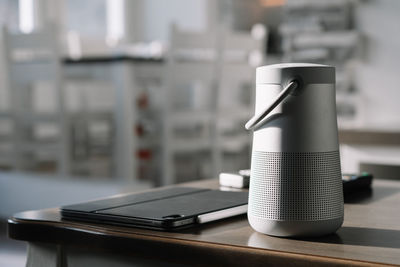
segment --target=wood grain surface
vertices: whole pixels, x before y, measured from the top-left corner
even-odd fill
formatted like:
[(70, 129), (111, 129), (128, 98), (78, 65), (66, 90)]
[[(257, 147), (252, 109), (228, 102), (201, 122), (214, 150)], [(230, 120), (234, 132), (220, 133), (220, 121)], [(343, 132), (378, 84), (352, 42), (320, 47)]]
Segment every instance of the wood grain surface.
[[(360, 266), (373, 266), (377, 264), (400, 265), (400, 182), (381, 180), (375, 180), (372, 192), (357, 195), (346, 199), (344, 225), (335, 234), (319, 238), (299, 239), (278, 238), (257, 233), (249, 226), (246, 215), (203, 225), (178, 232), (162, 232), (129, 227), (111, 226), (62, 220), (58, 208), (18, 213), (8, 220), (9, 237), (30, 242), (40, 242), (58, 244), (93, 251), (156, 259), (169, 262), (200, 265), (263, 266), (270, 264), (278, 264), (294, 266), (315, 265)], [(217, 180), (206, 180), (182, 185), (210, 188), (218, 188)]]

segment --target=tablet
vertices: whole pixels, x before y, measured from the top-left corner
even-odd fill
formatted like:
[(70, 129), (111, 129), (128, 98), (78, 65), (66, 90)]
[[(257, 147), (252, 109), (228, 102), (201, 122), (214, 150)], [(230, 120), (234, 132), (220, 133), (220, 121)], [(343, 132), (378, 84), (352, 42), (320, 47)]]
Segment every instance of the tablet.
[(63, 219), (84, 221), (108, 224), (120, 225), (153, 229), (170, 231), (218, 220), (247, 213), (248, 192), (236, 192), (184, 187), (174, 187), (156, 191), (134, 194), (130, 194), (102, 199), (94, 201), (61, 207), (61, 212)]

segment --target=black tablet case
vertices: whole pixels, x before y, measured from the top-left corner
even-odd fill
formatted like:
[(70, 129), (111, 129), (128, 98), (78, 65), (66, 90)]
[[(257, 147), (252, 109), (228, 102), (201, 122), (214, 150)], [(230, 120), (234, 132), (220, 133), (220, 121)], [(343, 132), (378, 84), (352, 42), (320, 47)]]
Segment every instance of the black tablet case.
[(175, 187), (172, 188), (137, 194), (132, 194), (72, 205), (62, 207), (61, 212), (63, 217), (69, 219), (133, 226), (163, 230), (170, 230), (185, 227), (196, 224), (196, 218), (200, 215), (223, 210), (248, 204), (248, 192), (236, 192), (184, 187)]

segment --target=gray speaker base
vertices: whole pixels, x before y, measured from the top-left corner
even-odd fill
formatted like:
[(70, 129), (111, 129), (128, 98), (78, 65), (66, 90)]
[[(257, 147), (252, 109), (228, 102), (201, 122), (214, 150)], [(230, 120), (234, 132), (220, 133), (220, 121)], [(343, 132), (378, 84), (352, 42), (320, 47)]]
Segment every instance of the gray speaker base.
[(281, 221), (264, 219), (248, 215), (249, 222), (253, 229), (261, 233), (273, 236), (286, 237), (303, 237), (320, 236), (330, 234), (336, 232), (341, 226), (343, 222), (343, 217), (333, 219), (316, 221)]

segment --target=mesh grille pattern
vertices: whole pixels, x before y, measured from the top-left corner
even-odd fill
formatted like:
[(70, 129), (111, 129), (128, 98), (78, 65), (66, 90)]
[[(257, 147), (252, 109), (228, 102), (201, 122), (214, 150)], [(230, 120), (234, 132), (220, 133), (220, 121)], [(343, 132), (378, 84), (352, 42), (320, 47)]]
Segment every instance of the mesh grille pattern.
[(337, 218), (343, 216), (343, 197), (339, 151), (327, 152), (292, 153), (288, 152), (266, 152), (254, 151), (252, 158), (251, 180), (250, 184), (249, 213), (253, 216), (265, 219), (276, 220), (286, 220), (307, 221), (324, 220)]

